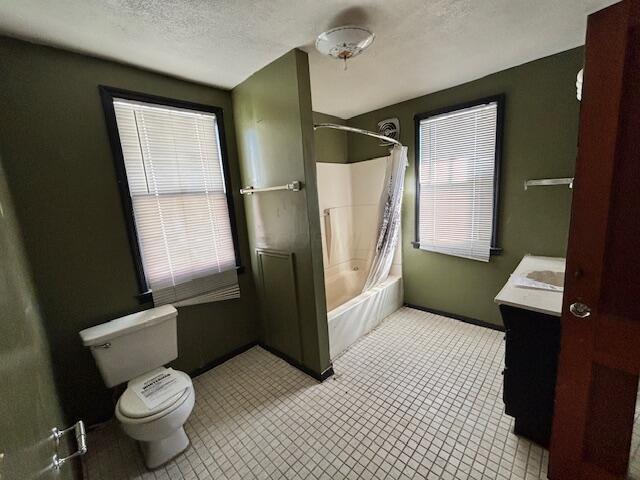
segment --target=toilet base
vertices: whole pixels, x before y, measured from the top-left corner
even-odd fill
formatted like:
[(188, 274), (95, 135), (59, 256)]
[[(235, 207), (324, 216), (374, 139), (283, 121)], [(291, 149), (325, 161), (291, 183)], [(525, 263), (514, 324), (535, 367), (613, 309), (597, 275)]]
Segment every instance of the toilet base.
[(146, 466), (150, 469), (155, 469), (168, 462), (186, 450), (189, 445), (189, 440), (185, 432), (183, 426), (168, 437), (160, 440), (145, 442), (140, 440), (140, 445)]

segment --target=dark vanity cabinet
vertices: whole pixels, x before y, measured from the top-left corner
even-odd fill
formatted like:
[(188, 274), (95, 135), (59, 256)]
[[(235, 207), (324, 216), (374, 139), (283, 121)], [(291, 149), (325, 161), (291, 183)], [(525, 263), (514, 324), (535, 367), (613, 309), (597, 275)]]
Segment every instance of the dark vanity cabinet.
[(514, 433), (532, 440), (545, 447), (549, 446), (553, 412), (556, 377), (560, 344), (560, 317), (503, 304), (500, 309), (506, 331), (505, 359), (503, 399), (506, 413), (515, 418)]

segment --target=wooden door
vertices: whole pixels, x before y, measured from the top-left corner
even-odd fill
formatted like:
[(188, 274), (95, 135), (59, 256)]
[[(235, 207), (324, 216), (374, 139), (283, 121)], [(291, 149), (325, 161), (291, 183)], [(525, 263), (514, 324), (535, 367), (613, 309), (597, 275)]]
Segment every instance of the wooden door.
[(550, 456), (549, 478), (553, 480), (604, 479), (620, 479), (626, 476), (640, 368), (640, 183), (640, 0), (626, 0), (589, 16), (587, 32), (585, 73), (571, 223), (567, 259), (567, 270), (562, 319), (562, 336)]

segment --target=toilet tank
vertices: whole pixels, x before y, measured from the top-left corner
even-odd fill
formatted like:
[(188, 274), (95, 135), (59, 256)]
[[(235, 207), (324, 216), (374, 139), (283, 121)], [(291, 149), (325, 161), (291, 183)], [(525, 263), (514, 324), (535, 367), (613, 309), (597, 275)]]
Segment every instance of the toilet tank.
[(90, 348), (99, 370), (107, 387), (115, 386), (164, 365), (178, 357), (177, 343), (176, 310), (172, 305), (165, 305), (125, 316), (81, 331), (80, 335), (84, 345)]

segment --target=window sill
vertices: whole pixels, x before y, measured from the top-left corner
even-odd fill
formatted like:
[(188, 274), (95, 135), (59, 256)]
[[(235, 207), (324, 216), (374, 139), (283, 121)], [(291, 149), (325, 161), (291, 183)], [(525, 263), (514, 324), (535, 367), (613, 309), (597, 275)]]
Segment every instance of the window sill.
[[(491, 247), (490, 250), (490, 256), (498, 256), (502, 255), (503, 251), (504, 250), (500, 247)], [(420, 243), (416, 241), (412, 241), (411, 243), (414, 249), (420, 249)]]

